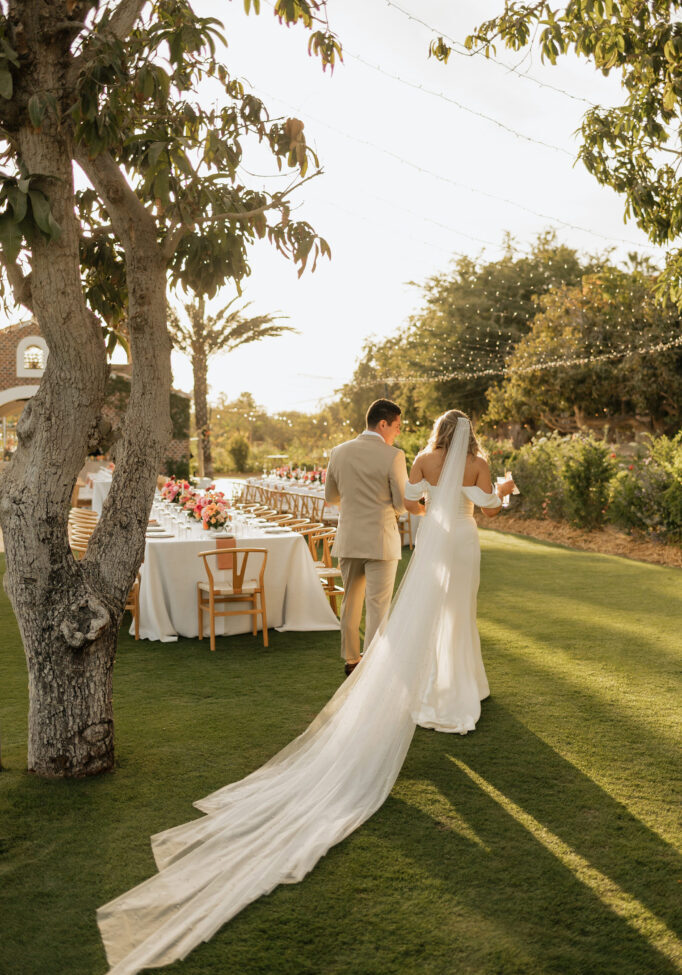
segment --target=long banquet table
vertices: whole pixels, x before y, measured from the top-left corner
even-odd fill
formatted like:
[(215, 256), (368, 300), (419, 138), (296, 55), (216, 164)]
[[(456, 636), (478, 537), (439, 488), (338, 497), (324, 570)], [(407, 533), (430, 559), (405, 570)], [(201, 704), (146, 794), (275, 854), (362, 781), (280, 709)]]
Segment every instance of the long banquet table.
[[(146, 639), (165, 642), (175, 641), (179, 637), (198, 637), (197, 603), (197, 582), (206, 580), (203, 560), (198, 557), (200, 552), (213, 550), (217, 547), (216, 538), (196, 527), (189, 538), (148, 538), (141, 573), (139, 635)], [(294, 533), (274, 535), (262, 534), (251, 527), (248, 535), (236, 539), (237, 547), (266, 548), (268, 553), (265, 575), (266, 606), (268, 625), (282, 631), (339, 630), (339, 623), (324, 593), (304, 538)], [(251, 632), (251, 616), (216, 617), (216, 634), (228, 634)], [(205, 634), (207, 630), (208, 619), (205, 615)]]
[[(315, 498), (324, 500), (325, 490), (323, 485), (308, 485), (287, 479), (271, 477), (256, 477), (247, 479), (246, 483), (256, 487), (261, 487), (271, 491), (282, 492), (283, 498), (288, 494), (300, 494)], [(322, 517), (327, 522), (331, 523), (338, 522), (340, 511), (339, 505), (325, 503)], [(413, 544), (416, 538), (420, 522), (420, 517), (407, 513), (401, 517), (401, 522), (409, 520)], [(283, 511), (287, 506), (283, 503), (282, 507)]]

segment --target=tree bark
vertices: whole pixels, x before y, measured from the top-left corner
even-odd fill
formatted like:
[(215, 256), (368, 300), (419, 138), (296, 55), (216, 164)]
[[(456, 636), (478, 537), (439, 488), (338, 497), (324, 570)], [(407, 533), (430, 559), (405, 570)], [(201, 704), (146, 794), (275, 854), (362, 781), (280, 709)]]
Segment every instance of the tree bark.
[[(122, 610), (95, 583), (83, 565), (75, 561), (67, 541), (67, 520), (73, 486), (89, 447), (96, 443), (107, 370), (103, 333), (85, 304), (80, 279), (79, 227), (76, 219), (69, 134), (53, 119), (37, 130), (27, 124), (15, 134), (26, 171), (42, 176), (32, 184), (44, 192), (62, 232), (58, 240), (49, 241), (36, 233), (32, 247), (32, 306), (50, 353), (39, 390), (26, 406), (17, 427), (18, 447), (0, 490), (0, 516), (6, 548), (7, 568), (4, 584), (16, 614), (26, 653), (29, 683), (28, 769), (43, 775), (85, 775), (110, 767), (113, 757), (111, 672), (118, 619)], [(54, 41), (41, 42), (38, 13), (28, 6), (23, 25), (38, 55), (32, 66), (32, 84), (44, 90), (58, 89), (65, 54)]]
[(211, 478), (213, 477), (213, 469), (207, 399), (207, 360), (205, 350), (201, 349), (195, 349), (192, 359), (194, 390), (195, 421), (197, 432), (197, 446), (201, 475)]
[(197, 432), (197, 448), (200, 475), (212, 478), (213, 470), (207, 399), (207, 362), (208, 358), (205, 325), (205, 299), (200, 295), (191, 313), (192, 339), (192, 360), (194, 391), (195, 424)]
[[(158, 247), (155, 221), (136, 197), (112, 159), (104, 153), (95, 160), (78, 157), (107, 209), (125, 249), (133, 375), (120, 453), (109, 497), (84, 559), (76, 562), (68, 544), (67, 525), (72, 490), (86, 455), (98, 445), (107, 374), (105, 345), (101, 327), (86, 305), (82, 288), (72, 163), (74, 154), (67, 114), (50, 113), (38, 129), (27, 123), (14, 134), (22, 163), (33, 178), (32, 187), (42, 189), (61, 228), (60, 238), (49, 241), (36, 232), (32, 242), (31, 298), (34, 312), (50, 352), (41, 385), (24, 410), (17, 428), (18, 448), (0, 487), (0, 517), (7, 554), (5, 585), (19, 625), (27, 659), (29, 692), (28, 769), (46, 777), (92, 775), (111, 768), (114, 761), (112, 675), (117, 636), (126, 598), (144, 554), (144, 534), (160, 462), (169, 436), (170, 342), (166, 329), (166, 262)], [(61, 91), (69, 62), (68, 39), (43, 30), (44, 5), (26, 3), (17, 15), (32, 55), (21, 79), (28, 91)]]

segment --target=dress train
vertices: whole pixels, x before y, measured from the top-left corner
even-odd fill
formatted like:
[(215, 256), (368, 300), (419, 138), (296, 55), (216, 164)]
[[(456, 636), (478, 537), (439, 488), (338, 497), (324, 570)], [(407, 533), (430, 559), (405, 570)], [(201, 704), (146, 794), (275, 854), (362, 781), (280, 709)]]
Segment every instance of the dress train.
[(386, 621), (376, 635), (361, 664), (343, 684), (306, 731), (255, 772), (193, 804), (207, 815), (151, 837), (159, 873), (99, 909), (96, 914), (112, 975), (133, 975), (143, 968), (163, 966), (183, 957), (251, 902), (273, 890), (280, 883), (298, 883), (330, 848), (350, 834), (382, 805), (397, 778), (413, 736), (423, 695), (433, 681), (433, 661), (445, 659), (457, 636), (461, 577), (451, 543), (456, 534), (469, 424), (460, 419), (441, 475), (438, 494), (420, 528), (418, 543)]

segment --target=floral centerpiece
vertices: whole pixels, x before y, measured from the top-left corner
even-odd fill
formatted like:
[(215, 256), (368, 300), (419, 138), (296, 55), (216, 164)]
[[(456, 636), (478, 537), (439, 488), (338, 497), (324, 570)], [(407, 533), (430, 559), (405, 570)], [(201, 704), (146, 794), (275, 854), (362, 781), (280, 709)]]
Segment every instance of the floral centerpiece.
[(229, 519), (229, 504), (223, 497), (222, 499), (213, 494), (201, 508), (201, 519), (204, 529), (216, 529), (223, 528)]
[(195, 491), (192, 496), (187, 498), (182, 508), (193, 518), (201, 523), (204, 528), (221, 528), (228, 522), (230, 504), (223, 492), (219, 492), (207, 490), (203, 495)]
[(320, 485), (325, 483), (326, 475), (326, 469), (322, 468), (313, 468), (309, 470), (307, 468), (293, 467), (286, 465), (275, 469), (270, 473), (281, 480), (292, 481), (300, 484), (309, 485)]
[(312, 470), (303, 472), (300, 478), (301, 483), (312, 485), (324, 485), (326, 478), (326, 468), (313, 468)]
[(174, 476), (170, 476), (166, 481), (160, 492), (163, 499), (173, 503), (183, 503), (189, 497), (193, 496), (194, 490), (187, 481), (177, 481)]

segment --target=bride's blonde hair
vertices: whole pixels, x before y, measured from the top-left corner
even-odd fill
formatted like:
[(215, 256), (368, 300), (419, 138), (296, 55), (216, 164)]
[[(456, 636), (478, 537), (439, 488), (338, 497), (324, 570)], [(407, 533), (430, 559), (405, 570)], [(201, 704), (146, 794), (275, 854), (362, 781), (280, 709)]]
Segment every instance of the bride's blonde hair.
[(487, 459), (486, 453), (480, 444), (475, 434), (469, 417), (464, 413), (456, 409), (452, 409), (439, 416), (434, 423), (427, 447), (432, 450), (439, 449), (448, 450), (456, 428), (458, 419), (462, 418), (469, 421), (470, 433), (468, 447), (468, 453), (474, 456), (480, 456)]

